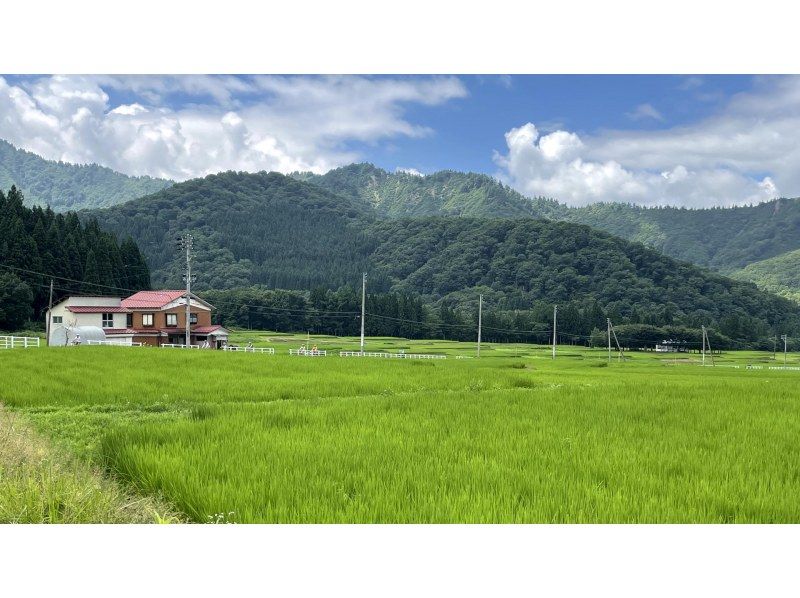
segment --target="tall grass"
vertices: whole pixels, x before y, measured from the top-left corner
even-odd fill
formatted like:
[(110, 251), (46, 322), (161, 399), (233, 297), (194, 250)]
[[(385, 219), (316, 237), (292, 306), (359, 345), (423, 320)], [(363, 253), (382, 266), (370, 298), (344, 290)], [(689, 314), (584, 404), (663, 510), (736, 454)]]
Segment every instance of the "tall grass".
[[(571, 348), (553, 362), (544, 348), (493, 346), (482, 359), (418, 362), (93, 347), (0, 353), (0, 399), (22, 411), (39, 425), (143, 494), (162, 495), (194, 521), (229, 520), (243, 522), (800, 522), (800, 444), (800, 376), (797, 372), (680, 366), (672, 356), (636, 354), (625, 362), (607, 362), (605, 352)], [(768, 354), (742, 353), (717, 357), (721, 363), (769, 361)], [(470, 345), (440, 342), (436, 348), (451, 355), (471, 352)], [(386, 339), (386, 343), (404, 343), (419, 352), (420, 343)]]
[(133, 495), (89, 466), (59, 452), (46, 440), (32, 430), (24, 419), (0, 408), (0, 523), (148, 523), (158, 521), (179, 521), (163, 502), (153, 498)]

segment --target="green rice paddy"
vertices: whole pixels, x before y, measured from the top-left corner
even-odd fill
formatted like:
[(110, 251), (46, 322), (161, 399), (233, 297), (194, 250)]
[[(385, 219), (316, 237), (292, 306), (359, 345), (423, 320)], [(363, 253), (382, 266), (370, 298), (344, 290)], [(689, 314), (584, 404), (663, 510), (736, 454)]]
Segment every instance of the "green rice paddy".
[[(357, 349), (359, 340), (312, 336), (311, 343), (332, 353), (327, 357), (290, 357), (287, 350), (307, 343), (306, 337), (247, 331), (237, 333), (233, 342), (276, 347), (276, 355), (141, 348), (90, 347), (0, 351), (0, 403), (24, 416), (72, 455), (99, 467), (134, 493), (162, 497), (191, 521), (310, 523), (649, 522), (800, 522), (800, 371), (769, 370), (769, 366), (782, 365), (783, 355), (741, 352), (714, 356), (717, 367), (699, 367), (699, 356), (636, 353), (609, 362), (605, 351), (562, 346), (554, 362), (547, 347), (486, 344), (477, 360), (474, 345), (452, 342), (369, 338), (367, 350), (446, 354), (447, 360), (399, 360), (335, 357), (336, 351)], [(789, 365), (800, 366), (797, 354), (789, 354)]]

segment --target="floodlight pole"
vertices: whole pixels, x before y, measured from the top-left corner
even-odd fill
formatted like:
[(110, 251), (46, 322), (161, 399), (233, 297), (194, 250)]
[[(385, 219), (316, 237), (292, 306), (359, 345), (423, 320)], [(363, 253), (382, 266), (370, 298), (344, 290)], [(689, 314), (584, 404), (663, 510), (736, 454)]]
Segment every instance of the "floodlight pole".
[(478, 325), (477, 348), (477, 357), (480, 357), (481, 342), (482, 316), (482, 294), (479, 294), (479, 302)]
[(552, 351), (552, 359), (556, 358), (557, 333), (557, 305), (554, 305), (553, 320), (553, 328)]
[(611, 359), (611, 322), (610, 318), (607, 318), (607, 324), (608, 346), (608, 360), (610, 363)]
[(367, 274), (363, 272), (362, 281), (362, 293), (361, 316), (360, 343), (360, 352), (363, 354), (365, 347), (365, 308), (366, 286), (366, 282)]

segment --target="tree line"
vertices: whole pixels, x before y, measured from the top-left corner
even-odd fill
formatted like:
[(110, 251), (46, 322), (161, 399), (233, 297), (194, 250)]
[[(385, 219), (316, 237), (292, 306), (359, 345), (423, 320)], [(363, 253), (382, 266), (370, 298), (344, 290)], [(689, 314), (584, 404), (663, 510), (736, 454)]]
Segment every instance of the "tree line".
[(98, 295), (118, 295), (150, 288), (149, 268), (135, 242), (129, 237), (120, 243), (113, 234), (101, 231), (96, 221), (92, 220), (82, 224), (74, 212), (56, 213), (49, 208), (23, 206), (24, 196), (16, 187), (12, 186), (6, 194), (0, 189), (0, 330), (12, 331), (27, 327), (41, 327), (48, 303), (50, 276), (54, 276), (54, 301), (71, 294)]
[[(214, 305), (214, 322), (228, 327), (296, 333), (301, 332), (339, 336), (357, 336), (360, 332), (361, 289), (345, 285), (336, 290), (318, 288), (311, 291), (273, 290), (259, 285), (246, 288), (204, 291), (200, 295)], [(477, 339), (478, 303), (467, 307), (455, 305), (425, 303), (420, 297), (400, 292), (367, 293), (365, 329), (366, 336), (390, 336), (414, 339), (440, 339), (472, 342)], [(673, 324), (662, 325), (644, 324), (621, 315), (618, 311), (604, 309), (596, 300), (567, 302), (558, 305), (558, 343), (600, 347), (607, 346), (607, 318), (613, 321), (617, 338), (624, 349), (651, 349), (664, 341), (673, 341), (691, 351), (700, 350), (702, 334), (700, 324), (696, 326)], [(555, 304), (538, 300), (527, 310), (504, 310), (490, 304), (485, 305), (482, 314), (482, 339), (487, 342), (503, 343), (512, 342), (547, 344), (552, 341)], [(739, 330), (725, 324), (709, 330), (709, 339), (713, 349), (773, 349), (774, 337), (765, 332), (748, 339), (735, 336)]]

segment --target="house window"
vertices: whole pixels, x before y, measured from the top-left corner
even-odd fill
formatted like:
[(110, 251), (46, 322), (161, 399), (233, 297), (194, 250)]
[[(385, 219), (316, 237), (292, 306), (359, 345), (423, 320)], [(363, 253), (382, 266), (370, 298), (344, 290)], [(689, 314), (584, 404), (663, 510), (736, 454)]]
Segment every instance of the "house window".
[(142, 326), (147, 327), (152, 327), (153, 325), (153, 319), (154, 315), (151, 313), (145, 313), (143, 314), (142, 315)]
[(167, 313), (166, 316), (166, 326), (171, 327), (176, 327), (178, 323), (177, 320), (177, 314), (173, 313)]
[(190, 324), (197, 324), (197, 314), (195, 313), (190, 313)]
[(133, 314), (131, 313), (127, 313), (126, 316), (126, 327), (128, 328), (132, 328), (133, 326)]
[(105, 328), (113, 328), (113, 313), (102, 313), (102, 327)]
[(63, 321), (63, 317), (61, 316), (53, 316), (52, 319), (52, 323), (57, 324), (61, 324)]

